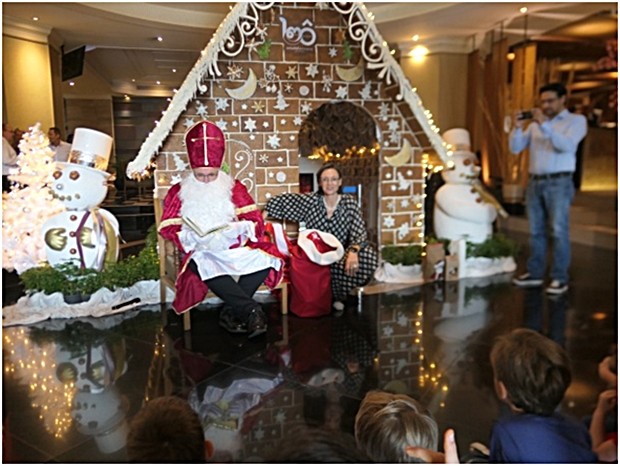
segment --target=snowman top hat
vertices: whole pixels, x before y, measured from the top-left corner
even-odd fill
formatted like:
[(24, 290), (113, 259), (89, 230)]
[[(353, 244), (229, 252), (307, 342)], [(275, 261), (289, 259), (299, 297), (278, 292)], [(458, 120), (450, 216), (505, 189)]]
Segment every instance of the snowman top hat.
[(86, 128), (76, 128), (68, 162), (74, 164), (81, 165), (103, 171), (107, 170), (109, 160), (113, 141), (112, 137), (102, 132)]
[(467, 129), (460, 128), (453, 128), (448, 130), (443, 133), (442, 137), (446, 143), (450, 145), (453, 151), (471, 151), (471, 144), (470, 135)]

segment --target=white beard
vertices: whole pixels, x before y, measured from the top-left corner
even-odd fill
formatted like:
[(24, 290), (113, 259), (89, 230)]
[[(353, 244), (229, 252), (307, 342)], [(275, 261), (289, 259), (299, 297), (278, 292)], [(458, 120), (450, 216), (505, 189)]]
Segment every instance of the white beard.
[[(205, 183), (198, 181), (192, 173), (182, 181), (179, 196), (182, 203), (180, 214), (184, 217), (188, 217), (202, 229), (206, 231), (230, 222), (235, 220), (235, 207), (232, 201), (232, 189), (235, 181), (227, 174), (220, 171), (216, 180), (209, 183)], [(188, 228), (184, 223), (182, 228)]]

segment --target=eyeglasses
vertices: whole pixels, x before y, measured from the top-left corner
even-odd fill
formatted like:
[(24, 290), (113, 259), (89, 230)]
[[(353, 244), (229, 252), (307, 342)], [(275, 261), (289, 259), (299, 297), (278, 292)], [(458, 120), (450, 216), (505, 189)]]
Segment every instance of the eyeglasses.
[(341, 179), (339, 178), (321, 178), (320, 181), (322, 183), (334, 182), (334, 183), (339, 181)]

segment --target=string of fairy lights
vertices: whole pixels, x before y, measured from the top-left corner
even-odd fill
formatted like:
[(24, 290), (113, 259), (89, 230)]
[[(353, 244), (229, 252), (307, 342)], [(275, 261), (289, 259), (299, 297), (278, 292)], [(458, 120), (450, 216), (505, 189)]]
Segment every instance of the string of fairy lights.
[(61, 383), (56, 377), (56, 365), (50, 357), (55, 350), (54, 343), (40, 345), (33, 343), (24, 328), (6, 328), (3, 333), (4, 351), (9, 355), (4, 364), (5, 376), (15, 377), (28, 388), (32, 408), (39, 412), (38, 417), (42, 422), (46, 430), (57, 439), (62, 439), (72, 426), (71, 408), (77, 389), (73, 382)]

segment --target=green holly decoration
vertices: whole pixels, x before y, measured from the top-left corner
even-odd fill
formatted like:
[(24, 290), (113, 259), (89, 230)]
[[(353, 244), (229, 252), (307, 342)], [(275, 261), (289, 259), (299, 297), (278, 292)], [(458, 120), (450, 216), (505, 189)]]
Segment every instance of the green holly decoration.
[(353, 51), (350, 44), (348, 40), (344, 40), (343, 45), (343, 55), (344, 59), (350, 61), (353, 57)]
[(272, 42), (271, 39), (266, 39), (262, 45), (257, 48), (257, 52), (260, 59), (265, 60), (269, 58), (271, 46)]

